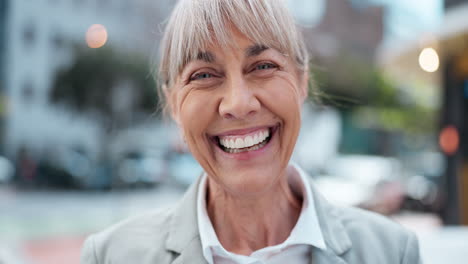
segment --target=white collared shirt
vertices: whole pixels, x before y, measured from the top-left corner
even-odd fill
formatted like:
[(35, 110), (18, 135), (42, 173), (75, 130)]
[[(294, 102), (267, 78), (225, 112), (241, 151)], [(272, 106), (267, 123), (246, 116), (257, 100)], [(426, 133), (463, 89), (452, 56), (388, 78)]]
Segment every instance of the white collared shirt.
[(283, 243), (276, 245), (263, 248), (253, 252), (250, 256), (239, 255), (228, 251), (223, 247), (219, 241), (207, 212), (206, 205), (207, 176), (203, 174), (199, 187), (197, 201), (197, 211), (198, 225), (204, 258), (210, 264), (278, 264), (288, 263), (303, 264), (310, 263), (310, 259), (312, 247), (316, 247), (322, 249), (326, 249), (325, 243), (322, 232), (320, 228), (311, 190), (307, 178), (308, 177), (296, 164), (291, 165), (297, 173), (293, 173), (289, 181), (294, 192), (302, 195), (303, 201), (301, 212), (297, 222), (290, 235)]

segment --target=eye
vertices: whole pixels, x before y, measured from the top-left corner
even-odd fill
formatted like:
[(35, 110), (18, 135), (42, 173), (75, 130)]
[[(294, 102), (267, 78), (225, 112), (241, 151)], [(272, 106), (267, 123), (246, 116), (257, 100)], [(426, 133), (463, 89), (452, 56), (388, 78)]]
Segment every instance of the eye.
[(204, 72), (200, 72), (202, 73), (197, 73), (193, 74), (190, 78), (191, 81), (198, 80), (206, 79), (214, 77), (214, 75), (210, 73)]
[(255, 66), (254, 70), (265, 70), (277, 68), (278, 66), (272, 63), (260, 63)]

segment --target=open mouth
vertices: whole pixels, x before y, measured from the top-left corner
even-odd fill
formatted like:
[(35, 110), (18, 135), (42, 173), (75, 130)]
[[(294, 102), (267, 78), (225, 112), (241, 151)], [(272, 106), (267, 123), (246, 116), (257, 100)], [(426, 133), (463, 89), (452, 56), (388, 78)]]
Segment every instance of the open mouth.
[(234, 154), (258, 150), (266, 146), (271, 140), (278, 127), (279, 126), (275, 126), (257, 130), (254, 132), (247, 135), (239, 136), (229, 136), (221, 137), (217, 136), (213, 138), (218, 147), (225, 152), (230, 154)]

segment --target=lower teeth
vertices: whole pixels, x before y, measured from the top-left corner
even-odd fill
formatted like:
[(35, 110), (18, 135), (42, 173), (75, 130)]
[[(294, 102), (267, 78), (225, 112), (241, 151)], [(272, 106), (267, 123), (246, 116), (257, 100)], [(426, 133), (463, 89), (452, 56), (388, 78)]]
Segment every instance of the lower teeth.
[(256, 145), (250, 147), (239, 149), (223, 148), (225, 152), (233, 154), (250, 151), (254, 151), (259, 149), (263, 147), (267, 144), (268, 140), (269, 139), (267, 139), (262, 142)]

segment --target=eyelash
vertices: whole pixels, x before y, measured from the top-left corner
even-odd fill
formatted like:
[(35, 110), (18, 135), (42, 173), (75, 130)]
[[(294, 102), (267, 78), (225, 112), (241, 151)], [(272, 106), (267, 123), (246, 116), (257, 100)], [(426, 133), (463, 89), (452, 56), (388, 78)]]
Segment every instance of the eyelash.
[[(255, 65), (253, 69), (250, 72), (257, 70), (265, 70), (274, 69), (279, 67), (278, 65), (271, 63), (260, 63), (256, 65)], [(200, 72), (193, 75), (189, 78), (190, 81), (194, 81), (209, 78), (215, 76), (214, 74), (207, 72)], [(261, 67), (263, 68), (258, 68)]]
[[(189, 80), (191, 81), (203, 79), (207, 78), (209, 77), (206, 77), (206, 75), (210, 75), (210, 77), (214, 76), (213, 74), (205, 72), (199, 72), (201, 73), (197, 73), (191, 76)], [(205, 76), (205, 77), (203, 77), (201, 76)], [(200, 77), (202, 77), (202, 78), (198, 78)]]
[[(271, 69), (278, 68), (278, 66), (272, 63), (260, 63), (256, 65), (255, 64), (254, 70), (266, 70)], [(269, 68), (258, 68), (261, 66), (266, 66)]]

